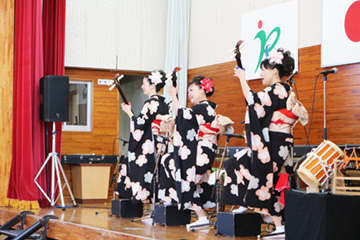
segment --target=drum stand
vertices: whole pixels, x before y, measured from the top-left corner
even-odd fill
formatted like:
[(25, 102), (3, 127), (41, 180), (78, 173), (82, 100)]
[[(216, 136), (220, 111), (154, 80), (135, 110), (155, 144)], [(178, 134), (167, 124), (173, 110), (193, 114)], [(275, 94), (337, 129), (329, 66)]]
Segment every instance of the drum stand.
[[(55, 206), (55, 205), (60, 195), (61, 203), (61, 207), (64, 211), (66, 208), (64, 201), (63, 192), (65, 186), (67, 187), (71, 197), (74, 207), (77, 207), (74, 197), (69, 185), (65, 174), (58, 156), (58, 153), (55, 152), (56, 140), (56, 132), (57, 134), (55, 122), (53, 122), (52, 141), (52, 152), (48, 154), (48, 156), (37, 174), (34, 179), (34, 181), (37, 186), (50, 203), (51, 206)], [(37, 181), (38, 178), (50, 159), (51, 159), (51, 189), (50, 196), (44, 191)], [(61, 181), (60, 170), (66, 184), (62, 185)], [(55, 198), (56, 187), (58, 187), (59, 193), (57, 197)], [(57, 186), (55, 186), (55, 173), (57, 180)]]

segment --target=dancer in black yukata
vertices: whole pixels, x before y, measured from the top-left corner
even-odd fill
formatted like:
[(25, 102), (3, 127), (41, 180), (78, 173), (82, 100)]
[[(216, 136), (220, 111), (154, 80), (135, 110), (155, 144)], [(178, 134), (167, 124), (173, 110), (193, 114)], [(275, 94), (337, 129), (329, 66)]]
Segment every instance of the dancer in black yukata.
[(155, 155), (159, 154), (160, 145), (156, 135), (160, 133), (163, 122), (161, 119), (168, 119), (163, 116), (169, 116), (169, 109), (164, 97), (157, 93), (164, 87), (166, 79), (166, 74), (162, 71), (155, 71), (143, 79), (143, 83), (141, 87), (145, 95), (150, 96), (143, 105), (141, 112), (138, 116), (134, 116), (131, 109), (131, 104), (128, 105), (124, 103), (121, 105), (122, 109), (130, 118), (130, 134), (128, 150), (128, 162), (123, 163), (120, 169), (117, 190), (120, 198), (131, 198), (133, 203), (149, 202), (152, 196), (152, 183), (153, 173), (157, 159)]
[(188, 86), (188, 95), (190, 102), (194, 105), (190, 108), (181, 108), (176, 95), (177, 91), (173, 86), (169, 86), (168, 90), (171, 97), (175, 113), (176, 113), (174, 134), (173, 139), (174, 151), (163, 156), (161, 162), (159, 188), (158, 198), (166, 204), (178, 204), (179, 209), (190, 209), (197, 213), (199, 220), (187, 226), (190, 227), (194, 225), (210, 223), (207, 218), (203, 209), (216, 207), (214, 200), (211, 196), (212, 188), (207, 182), (211, 172), (211, 167), (215, 158), (215, 151), (217, 148), (217, 135), (226, 129), (224, 127), (232, 123), (228, 118), (216, 115), (215, 109), (217, 105), (206, 98), (210, 96), (214, 93), (213, 81), (209, 78), (200, 75), (194, 77)]
[(283, 165), (289, 154), (290, 145), (293, 143), (293, 137), (290, 133), (291, 128), (298, 119), (305, 125), (307, 121), (307, 111), (295, 97), (293, 92), (289, 98), (291, 90), (290, 86), (280, 81), (283, 77), (291, 75), (294, 69), (294, 60), (290, 55), (289, 51), (285, 52), (281, 49), (272, 52), (261, 64), (261, 70), (262, 84), (268, 86), (264, 90), (257, 92), (253, 92), (246, 81), (245, 76), (245, 70), (238, 68), (235, 69), (235, 74), (240, 80), (241, 87), (246, 101), (247, 107), (245, 118), (245, 126), (248, 148), (238, 152), (232, 157), (225, 161), (226, 176), (222, 196), (222, 203), (232, 205), (240, 205), (239, 209), (235, 210), (235, 212), (241, 213), (249, 209), (268, 215), (270, 215), (276, 227), (275, 233), (280, 233), (284, 232), (284, 227), (282, 224), (281, 209), (285, 206), (279, 202), (280, 193), (275, 191), (275, 187), (279, 177), (279, 173)]

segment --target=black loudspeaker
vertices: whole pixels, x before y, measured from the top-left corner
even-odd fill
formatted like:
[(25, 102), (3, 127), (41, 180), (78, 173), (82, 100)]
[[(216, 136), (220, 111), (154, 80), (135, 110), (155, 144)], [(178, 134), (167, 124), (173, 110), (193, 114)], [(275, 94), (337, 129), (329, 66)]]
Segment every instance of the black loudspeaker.
[(40, 118), (42, 121), (53, 122), (65, 122), (69, 120), (69, 76), (64, 76), (48, 75), (41, 78), (40, 81), (41, 107), (40, 105)]
[(167, 206), (163, 205), (155, 204), (154, 213), (154, 222), (157, 223), (164, 225), (171, 226), (176, 226), (189, 224), (191, 220), (191, 214), (190, 210), (178, 210), (178, 207), (173, 205), (171, 206)]
[(218, 234), (228, 236), (235, 237), (256, 236), (261, 233), (261, 228), (262, 218), (260, 214), (256, 213), (242, 213), (222, 212), (217, 213), (217, 226)]
[(124, 218), (135, 218), (142, 217), (143, 213), (143, 203), (135, 204), (132, 203), (130, 199), (113, 199), (112, 201), (112, 205), (111, 209), (112, 215), (113, 215)]

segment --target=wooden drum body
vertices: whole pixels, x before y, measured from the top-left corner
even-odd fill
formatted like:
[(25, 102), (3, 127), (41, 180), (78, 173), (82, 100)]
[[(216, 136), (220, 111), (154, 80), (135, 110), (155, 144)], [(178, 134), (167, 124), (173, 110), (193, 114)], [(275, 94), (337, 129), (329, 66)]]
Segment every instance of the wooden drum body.
[(314, 149), (309, 153), (308, 152), (307, 157), (304, 161), (299, 167), (298, 174), (302, 181), (306, 183), (309, 186), (319, 187), (323, 187), (327, 181), (333, 174), (334, 160), (341, 160), (344, 158), (344, 154), (342, 150), (338, 146), (332, 142), (325, 139), (318, 147)]

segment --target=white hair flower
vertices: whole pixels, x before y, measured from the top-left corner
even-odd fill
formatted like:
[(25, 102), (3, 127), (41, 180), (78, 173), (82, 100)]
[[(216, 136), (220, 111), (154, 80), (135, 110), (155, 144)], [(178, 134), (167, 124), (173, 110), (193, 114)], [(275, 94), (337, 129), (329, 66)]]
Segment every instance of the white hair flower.
[(278, 64), (282, 64), (282, 59), (284, 58), (283, 53), (275, 50), (273, 50), (269, 53), (268, 60), (269, 58), (269, 63), (274, 64), (272, 63)]
[(149, 77), (149, 79), (150, 79), (152, 83), (156, 85), (162, 82), (161, 78), (163, 77), (161, 73), (158, 71), (154, 72), (153, 71)]

